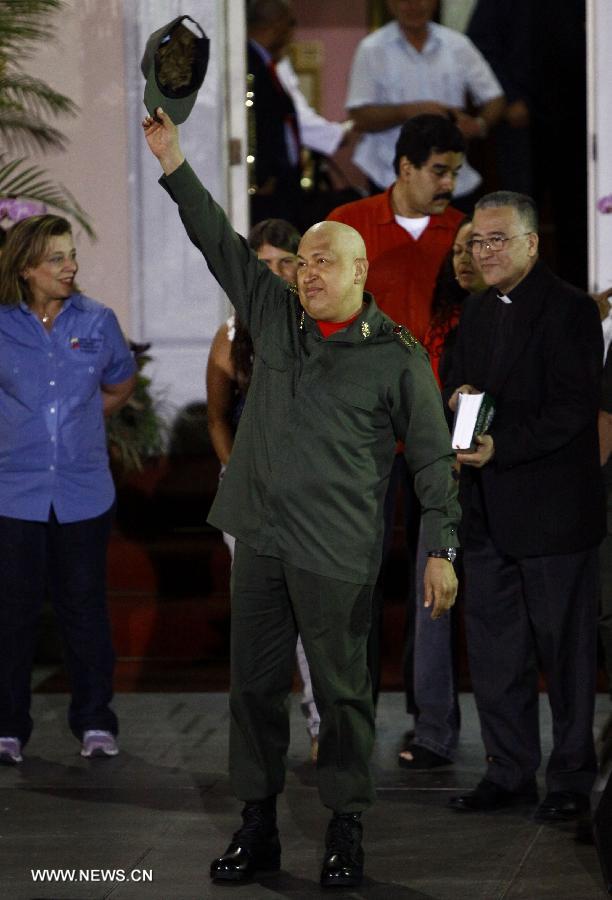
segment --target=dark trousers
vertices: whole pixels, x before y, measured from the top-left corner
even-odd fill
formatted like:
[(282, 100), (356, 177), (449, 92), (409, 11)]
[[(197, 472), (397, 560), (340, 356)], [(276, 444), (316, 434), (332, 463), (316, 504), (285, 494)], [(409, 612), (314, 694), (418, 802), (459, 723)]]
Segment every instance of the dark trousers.
[(317, 771), (322, 804), (338, 812), (358, 812), (372, 804), (375, 794), (368, 766), (374, 739), (374, 712), (370, 679), (366, 662), (366, 648), (371, 616), (372, 588), (321, 576), (286, 564), (275, 558), (261, 556), (237, 541), (232, 572), (230, 726), (230, 777), (235, 796), (244, 801), (257, 801), (283, 791), (289, 734), (288, 696), (292, 686), (298, 629), (310, 669), (315, 701), (321, 717)]
[(72, 731), (79, 740), (85, 730), (100, 729), (118, 733), (117, 717), (110, 708), (114, 659), (106, 601), (106, 555), (112, 516), (111, 510), (98, 517), (61, 525), (52, 510), (48, 523), (0, 517), (0, 638), (2, 646), (0, 657), (0, 735), (18, 737), (25, 745), (32, 731), (30, 712), (30, 681), (37, 635), (37, 627), (44, 596), (49, 592), (60, 626), (72, 694), (67, 720)]
[(380, 685), (382, 656), (382, 642), (384, 619), (384, 590), (388, 561), (392, 549), (397, 503), (401, 500), (403, 512), (403, 522), (406, 553), (402, 569), (402, 583), (406, 585), (406, 620), (402, 669), (406, 699), (406, 711), (411, 714), (418, 714), (414, 688), (416, 608), (416, 554), (420, 517), (420, 505), (414, 491), (414, 485), (403, 454), (397, 453), (394, 459), (384, 505), (384, 533), (381, 568), (373, 597), (373, 619), (368, 644), (368, 663), (373, 684), (374, 700), (377, 704)]
[(607, 532), (600, 546), (599, 552), (600, 568), (600, 610), (599, 631), (604, 653), (604, 657), (610, 695), (612, 696), (612, 459), (610, 459), (604, 468), (604, 476), (606, 488), (607, 506)]
[(597, 549), (571, 554), (516, 559), (500, 554), (491, 540), (482, 519), (477, 514), (470, 517), (470, 531), (464, 546), (465, 612), (469, 665), (487, 758), (486, 778), (507, 789), (516, 790), (535, 774), (541, 762), (538, 682), (540, 670), (546, 681), (553, 722), (553, 749), (546, 768), (547, 790), (590, 793), (597, 769), (592, 730), (596, 683), (597, 587)]

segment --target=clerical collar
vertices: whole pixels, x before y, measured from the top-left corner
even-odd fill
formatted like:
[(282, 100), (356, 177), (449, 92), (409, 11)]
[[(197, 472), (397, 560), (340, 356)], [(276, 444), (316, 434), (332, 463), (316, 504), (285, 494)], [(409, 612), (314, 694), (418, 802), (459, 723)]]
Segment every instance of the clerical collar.
[(511, 298), (505, 294), (498, 291), (496, 294), (498, 300), (500, 300), (504, 303), (506, 304), (510, 304), (513, 302)]

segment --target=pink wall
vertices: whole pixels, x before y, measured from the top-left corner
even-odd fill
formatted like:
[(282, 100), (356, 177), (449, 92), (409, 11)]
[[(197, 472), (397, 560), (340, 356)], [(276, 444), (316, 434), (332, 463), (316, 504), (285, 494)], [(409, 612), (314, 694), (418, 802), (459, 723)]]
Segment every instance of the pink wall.
[(58, 38), (55, 42), (41, 45), (34, 58), (26, 62), (26, 72), (44, 80), (57, 90), (70, 96), (81, 108), (76, 119), (59, 120), (58, 125), (71, 141), (64, 153), (50, 153), (34, 161), (48, 170), (53, 179), (66, 185), (90, 216), (99, 240), (93, 243), (75, 227), (80, 269), (79, 282), (86, 293), (112, 307), (117, 313), (126, 331), (129, 323), (130, 242), (127, 179), (128, 175), (123, 43), (123, 0), (106, 0), (102, 3), (85, 0), (70, 0), (56, 18)]
[[(343, 121), (346, 117), (345, 102), (348, 77), (352, 60), (356, 46), (367, 33), (367, 0), (295, 0), (298, 23), (295, 35), (295, 41), (322, 41), (324, 52), (321, 91), (321, 113), (330, 120)], [(362, 173), (351, 164), (352, 148), (346, 147), (336, 152), (335, 159), (347, 182), (358, 187), (364, 186), (365, 180)], [(337, 186), (345, 186), (339, 181)]]
[(352, 58), (357, 44), (367, 34), (367, 0), (299, 0), (295, 5), (297, 13), (298, 25), (295, 36), (296, 41), (306, 41), (317, 40), (322, 42), (324, 47), (324, 61), (322, 73), (322, 106), (321, 113), (331, 120), (341, 120), (346, 117), (345, 108), (346, 86)]

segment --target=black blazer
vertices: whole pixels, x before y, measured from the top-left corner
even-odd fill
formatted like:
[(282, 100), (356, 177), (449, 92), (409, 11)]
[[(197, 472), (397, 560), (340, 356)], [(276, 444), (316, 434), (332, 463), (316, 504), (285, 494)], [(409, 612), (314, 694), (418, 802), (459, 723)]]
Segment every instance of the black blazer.
[(492, 288), (465, 301), (449, 378), (445, 388), (446, 401), (454, 389), (465, 383), (487, 391), (496, 399), (496, 414), (490, 430), (495, 446), (495, 458), (478, 472), (468, 466), (462, 466), (460, 492), (464, 516), (464, 539), (477, 480), (481, 482), (491, 536), (499, 551), (518, 557), (578, 552), (598, 544), (605, 532), (605, 504), (598, 450), (597, 418), (603, 353), (602, 334), (596, 306), (587, 295), (554, 275), (540, 261), (512, 292), (512, 328), (500, 359), (486, 349), (500, 341), (493, 332), (497, 291)]
[(263, 186), (270, 177), (274, 178), (278, 189), (282, 189), (289, 182), (292, 187), (299, 187), (300, 167), (290, 160), (287, 147), (285, 129), (288, 116), (297, 121), (294, 104), (290, 96), (273, 78), (267, 66), (255, 48), (249, 42), (247, 50), (247, 70), (253, 77), (252, 89), (254, 93), (253, 105), (255, 126), (254, 147), (250, 139), (249, 150), (254, 152), (255, 160), (255, 175), (257, 187)]

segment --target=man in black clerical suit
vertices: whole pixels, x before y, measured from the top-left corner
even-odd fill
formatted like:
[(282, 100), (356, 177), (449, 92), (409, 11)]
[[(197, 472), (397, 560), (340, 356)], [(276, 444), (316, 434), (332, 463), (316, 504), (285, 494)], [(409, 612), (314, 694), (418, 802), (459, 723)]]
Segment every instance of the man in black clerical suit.
[(458, 453), (461, 470), (466, 624), (470, 670), (486, 753), (486, 775), (472, 792), (451, 798), (451, 808), (464, 811), (492, 810), (519, 802), (537, 802), (535, 775), (541, 760), (539, 730), (538, 671), (546, 680), (553, 721), (553, 749), (546, 768), (547, 795), (535, 814), (540, 822), (572, 819), (586, 810), (597, 767), (592, 732), (596, 666), (597, 606), (597, 547), (605, 532), (605, 511), (598, 448), (597, 420), (603, 350), (601, 329), (595, 304), (586, 294), (553, 275), (538, 258), (537, 212), (530, 197), (510, 192), (488, 194), (476, 204), (471, 248), (489, 289), (466, 301), (446, 393), (451, 410), (456, 406), (458, 392), (488, 391), (497, 403), (495, 417), (488, 433), (479, 437), (476, 453)]
[(247, 9), (247, 27), (248, 35), (247, 58), (248, 89), (253, 95), (249, 115), (249, 154), (254, 157), (250, 178), (251, 224), (270, 218), (284, 218), (300, 229), (300, 137), (296, 111), (292, 99), (283, 86), (276, 73), (276, 64), (281, 58), (290, 42), (295, 23), (295, 17), (291, 0), (250, 0)]

